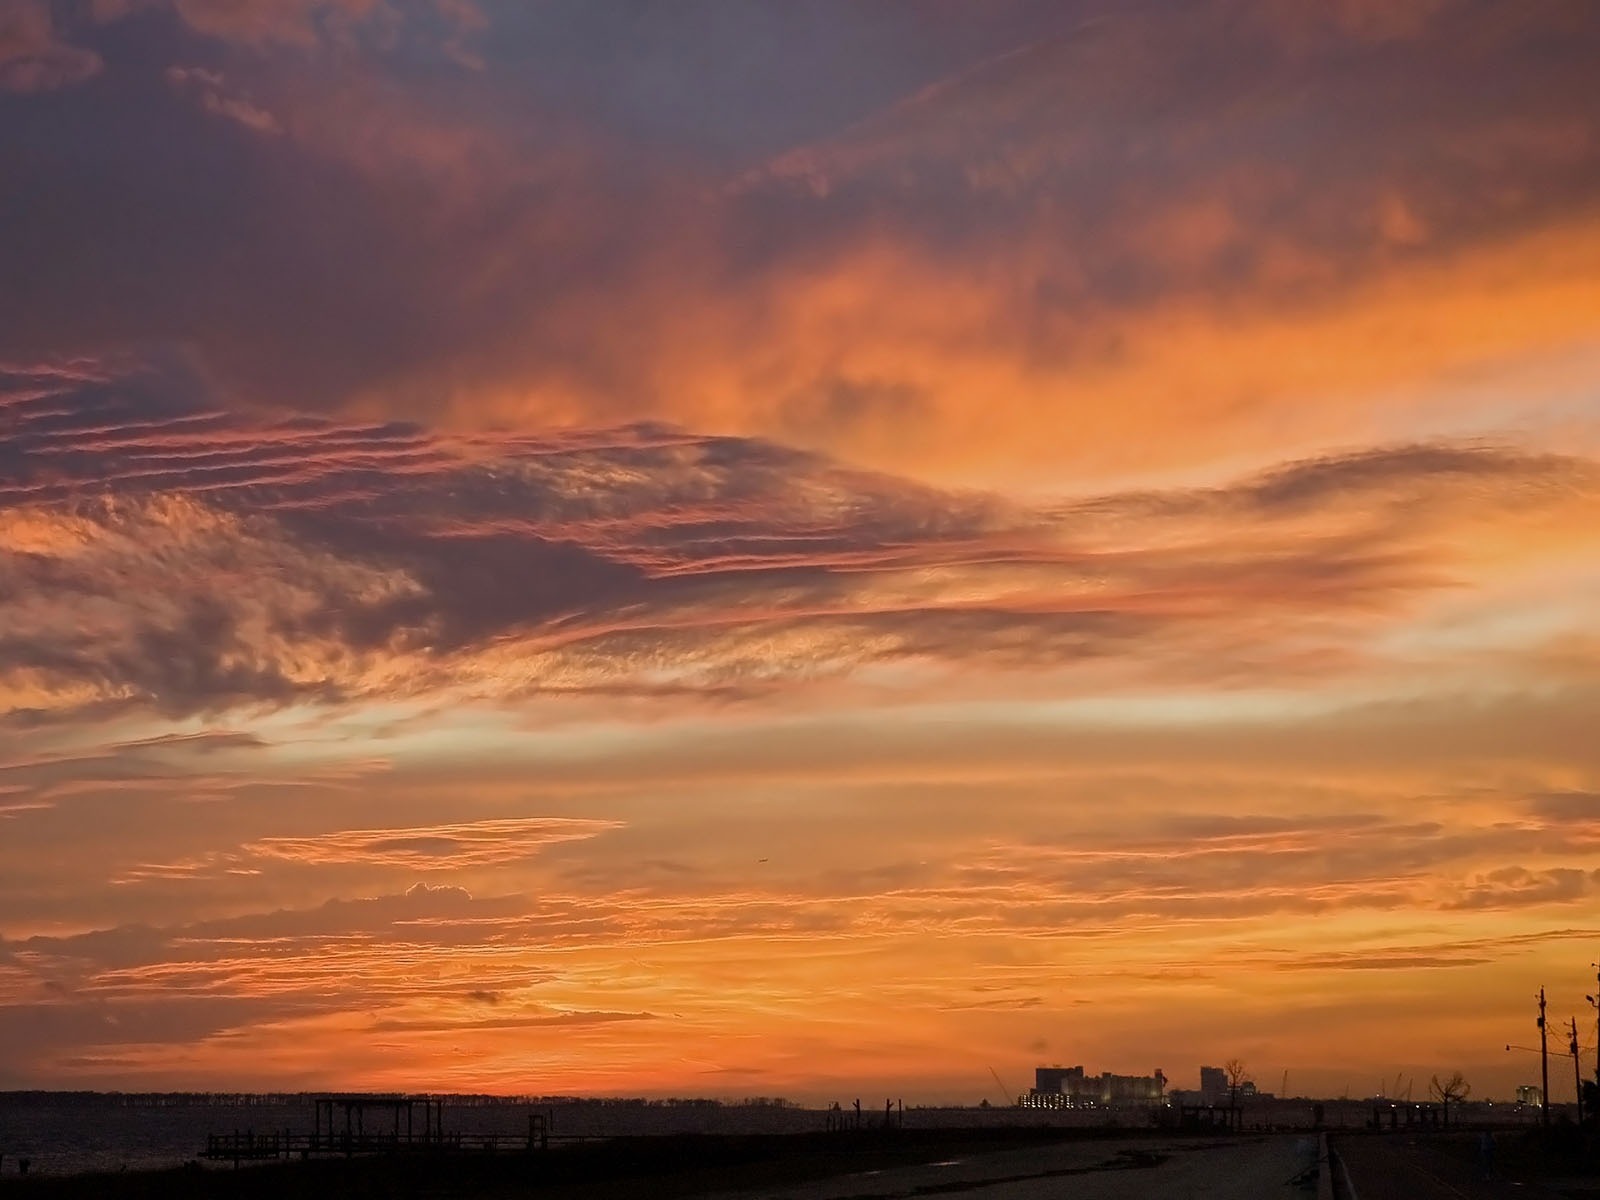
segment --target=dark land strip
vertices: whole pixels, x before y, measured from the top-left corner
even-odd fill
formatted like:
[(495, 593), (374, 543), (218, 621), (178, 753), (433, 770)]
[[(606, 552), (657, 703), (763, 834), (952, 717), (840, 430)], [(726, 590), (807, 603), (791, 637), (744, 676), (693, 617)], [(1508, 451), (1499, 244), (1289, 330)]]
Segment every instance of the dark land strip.
[[(166, 1170), (4, 1179), (6, 1195), (72, 1200), (90, 1197), (112, 1200), (277, 1200), (281, 1197), (386, 1197), (493, 1200), (537, 1193), (544, 1200), (641, 1200), (665, 1200), (770, 1187), (936, 1161), (954, 1156), (994, 1153), (1062, 1142), (1120, 1138), (1112, 1129), (993, 1128), (868, 1131), (847, 1134), (681, 1135), (613, 1138), (604, 1142), (534, 1152), (379, 1155), (269, 1163), (239, 1168), (190, 1166)], [(1163, 1156), (1131, 1147), (1099, 1167), (1049, 1171), (1061, 1175), (1156, 1166)], [(1154, 1132), (1132, 1131), (1119, 1136), (1132, 1140), (1147, 1140)], [(959, 1187), (918, 1189), (930, 1194)]]

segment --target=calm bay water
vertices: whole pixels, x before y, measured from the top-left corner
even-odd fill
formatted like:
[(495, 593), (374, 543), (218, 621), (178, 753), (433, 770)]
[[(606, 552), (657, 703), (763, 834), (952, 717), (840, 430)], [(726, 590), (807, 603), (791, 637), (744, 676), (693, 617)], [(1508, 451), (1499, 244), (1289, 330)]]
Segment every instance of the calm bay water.
[[(290, 1131), (309, 1134), (314, 1122), (312, 1103), (250, 1104), (114, 1102), (108, 1098), (48, 1097), (0, 1098), (0, 1174), (15, 1175), (19, 1157), (29, 1157), (33, 1173), (60, 1174), (173, 1167), (197, 1157), (210, 1133)], [(824, 1114), (809, 1110), (771, 1106), (651, 1106), (628, 1104), (446, 1104), (442, 1116), (446, 1131), (526, 1134), (530, 1112), (546, 1114), (553, 1134), (603, 1136), (697, 1132), (796, 1132), (822, 1128)]]
[[(0, 1175), (15, 1176), (20, 1156), (31, 1159), (31, 1172), (52, 1175), (175, 1167), (198, 1157), (211, 1133), (311, 1132), (315, 1123), (312, 1098), (248, 1104), (159, 1097), (118, 1097), (36, 1093), (0, 1093)], [(486, 1103), (445, 1101), (442, 1125), (447, 1132), (526, 1135), (530, 1113), (545, 1114), (553, 1136), (613, 1136), (685, 1133), (757, 1134), (820, 1131), (827, 1116), (822, 1110), (763, 1104), (648, 1104), (633, 1102)], [(923, 1128), (1004, 1125), (1099, 1126), (1121, 1121), (1144, 1124), (1143, 1114), (1113, 1114), (1017, 1108), (917, 1108), (904, 1110), (905, 1124)], [(1312, 1123), (1309, 1103), (1278, 1105), (1270, 1120), (1297, 1127)], [(1351, 1107), (1351, 1113), (1330, 1112), (1330, 1125), (1359, 1125), (1368, 1115), (1364, 1106), (1329, 1103), (1330, 1110)], [(863, 1104), (863, 1122), (870, 1125), (882, 1122), (884, 1110)], [(386, 1128), (381, 1115), (368, 1128)]]

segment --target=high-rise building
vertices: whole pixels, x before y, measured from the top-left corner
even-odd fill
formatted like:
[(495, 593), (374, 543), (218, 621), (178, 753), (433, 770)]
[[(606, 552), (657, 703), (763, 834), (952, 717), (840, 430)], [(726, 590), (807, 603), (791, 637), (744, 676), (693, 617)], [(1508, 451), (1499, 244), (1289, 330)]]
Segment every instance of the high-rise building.
[(1220, 1105), (1229, 1102), (1229, 1089), (1226, 1072), (1223, 1068), (1210, 1066), (1200, 1066), (1200, 1083), (1201, 1103), (1208, 1105)]
[(1138, 1107), (1159, 1105), (1164, 1102), (1166, 1078), (1159, 1068), (1150, 1076), (1123, 1076), (1108, 1072), (1089, 1077), (1081, 1065), (1070, 1067), (1037, 1067), (1035, 1087), (1023, 1101), (1029, 1107), (1073, 1108), (1088, 1107)]

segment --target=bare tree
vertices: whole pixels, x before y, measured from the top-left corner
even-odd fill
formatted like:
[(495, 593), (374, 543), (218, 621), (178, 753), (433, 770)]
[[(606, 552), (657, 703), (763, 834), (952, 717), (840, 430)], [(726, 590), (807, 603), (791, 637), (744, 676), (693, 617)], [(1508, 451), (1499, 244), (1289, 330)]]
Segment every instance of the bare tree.
[(1242, 1060), (1238, 1058), (1230, 1058), (1224, 1063), (1223, 1068), (1229, 1084), (1231, 1104), (1236, 1107), (1240, 1087), (1251, 1078)]
[(1442, 1082), (1437, 1075), (1433, 1076), (1430, 1085), (1430, 1093), (1441, 1102), (1443, 1110), (1443, 1124), (1449, 1126), (1449, 1110), (1452, 1103), (1458, 1104), (1466, 1099), (1471, 1093), (1471, 1085), (1466, 1081), (1462, 1072), (1458, 1069)]

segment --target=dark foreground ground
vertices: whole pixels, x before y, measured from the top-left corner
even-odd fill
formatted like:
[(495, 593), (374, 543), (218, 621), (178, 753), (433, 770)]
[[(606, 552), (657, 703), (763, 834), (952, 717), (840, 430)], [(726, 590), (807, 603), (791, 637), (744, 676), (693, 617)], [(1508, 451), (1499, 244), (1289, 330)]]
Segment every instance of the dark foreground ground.
[[(1336, 1188), (1336, 1200), (1502, 1200), (1508, 1196), (1528, 1200), (1600, 1200), (1600, 1149), (1576, 1136), (1543, 1137), (1536, 1129), (1497, 1132), (1491, 1162), (1484, 1163), (1478, 1132), (1420, 1135), (1397, 1134), (1349, 1135), (1330, 1138), (1333, 1151), (1343, 1161), (1351, 1188)], [(1336, 1171), (1335, 1180), (1342, 1184), (1344, 1178)]]
[[(1157, 1196), (1249, 1200), (1328, 1194), (1335, 1171), (1320, 1192), (1294, 1183), (1308, 1143), (1307, 1135), (1184, 1136), (1155, 1130), (983, 1128), (868, 1131), (844, 1134), (698, 1135), (635, 1137), (532, 1153), (459, 1153), (282, 1162), (239, 1168), (217, 1167), (114, 1174), (0, 1179), (0, 1200), (18, 1197), (125, 1200), (368, 1197), (500, 1198), (536, 1196), (543, 1200), (675, 1200), (686, 1197), (750, 1200), (1033, 1200), (1070, 1196), (1084, 1200)], [(1330, 1139), (1355, 1188), (1330, 1191), (1336, 1200), (1497, 1200), (1511, 1195), (1536, 1200), (1600, 1200), (1593, 1146), (1549, 1144), (1515, 1131), (1498, 1134), (1492, 1176), (1485, 1179), (1475, 1133), (1414, 1136), (1405, 1134), (1341, 1135)]]
[(661, 1200), (770, 1189), (807, 1181), (881, 1171), (897, 1167), (1088, 1140), (1126, 1144), (1126, 1155), (1113, 1150), (1111, 1158), (1137, 1168), (1147, 1133), (1031, 1128), (868, 1131), (844, 1134), (704, 1135), (637, 1137), (531, 1153), (427, 1155), (279, 1162), (243, 1167), (192, 1167), (161, 1171), (0, 1179), (0, 1195), (57, 1200), (91, 1197), (113, 1200), (173, 1200), (342, 1197), (494, 1198), (538, 1195), (543, 1200)]

